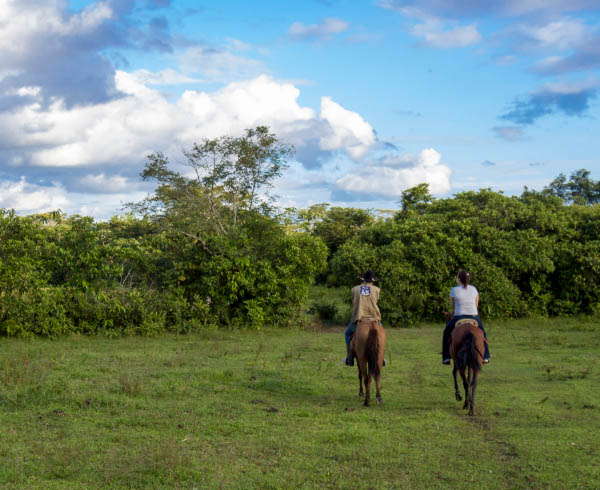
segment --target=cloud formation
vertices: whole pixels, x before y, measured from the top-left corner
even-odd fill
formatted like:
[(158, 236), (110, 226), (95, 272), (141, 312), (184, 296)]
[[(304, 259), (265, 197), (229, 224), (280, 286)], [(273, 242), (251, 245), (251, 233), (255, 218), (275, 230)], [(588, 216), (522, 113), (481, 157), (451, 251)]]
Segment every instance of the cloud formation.
[(63, 9), (63, 2), (58, 1), (26, 0), (22, 2), (0, 0), (0, 54), (4, 76), (0, 76), (0, 102), (4, 109), (29, 102), (30, 98), (26, 93), (19, 98), (6, 99), (11, 94), (23, 87), (36, 87), (43, 98), (60, 97), (67, 105), (102, 102), (117, 96), (114, 84), (114, 71), (112, 65), (97, 52), (111, 45), (123, 45), (125, 41), (122, 31), (115, 27), (116, 11), (108, 4), (103, 2), (90, 5), (80, 12), (67, 14)]
[(449, 192), (451, 171), (449, 167), (441, 163), (441, 154), (433, 149), (423, 149), (417, 157), (391, 155), (370, 164), (337, 179), (333, 197), (339, 197), (347, 200), (372, 198), (373, 200), (382, 199), (399, 199), (403, 191), (422, 183), (428, 183), (431, 194), (444, 194)]
[(568, 2), (561, 0), (489, 0), (485, 2), (458, 0), (381, 0), (377, 3), (385, 9), (394, 10), (403, 13), (418, 10), (429, 14), (452, 17), (458, 16), (469, 17), (499, 14), (510, 17), (516, 17), (538, 12), (557, 14), (568, 12), (574, 12), (586, 9), (598, 9), (598, 4), (596, 0), (572, 0)]
[(320, 111), (298, 105), (299, 90), (291, 83), (277, 81), (265, 75), (249, 80), (231, 83), (214, 92), (187, 90), (176, 101), (170, 101), (160, 92), (144, 84), (137, 73), (117, 71), (114, 82), (122, 97), (100, 103), (71, 107), (58, 99), (47, 107), (36, 100), (36, 90), (24, 87), (23, 91), (31, 94), (32, 103), (12, 111), (0, 113), (0, 161), (9, 162), (6, 172), (28, 176), (22, 185), (21, 193), (40, 192), (41, 187), (27, 187), (25, 182), (38, 182), (43, 176), (54, 175), (63, 183), (61, 196), (68, 192), (118, 194), (127, 190), (140, 191), (138, 175), (148, 154), (162, 150), (175, 161), (181, 160), (181, 150), (204, 138), (242, 134), (245, 129), (266, 123), (283, 140), (298, 147), (298, 157), (307, 168), (319, 167), (332, 155), (341, 152), (356, 160), (362, 159), (377, 140), (373, 129), (360, 115), (344, 108), (329, 97), (322, 97)]
[(583, 46), (581, 46), (575, 51), (569, 54), (553, 56), (550, 56), (536, 62), (533, 67), (533, 71), (542, 75), (561, 75), (573, 72), (577, 72), (600, 69), (600, 36), (596, 36)]
[[(163, 16), (150, 15), (133, 20), (132, 14), (137, 3), (131, 0), (113, 0), (97, 1), (78, 11), (68, 10), (65, 0), (0, 0), (0, 58), (2, 62), (0, 69), (0, 109), (5, 110), (28, 104), (32, 101), (31, 94), (19, 92), (23, 87), (35, 88), (38, 102), (49, 104), (59, 99), (67, 106), (103, 103), (121, 96), (114, 82), (115, 69), (108, 57), (109, 51), (124, 48), (133, 50), (154, 51), (172, 53), (176, 42), (171, 35), (168, 20)], [(170, 0), (148, 0), (138, 5), (152, 9), (168, 7)], [(122, 64), (126, 65), (127, 61), (118, 54)]]
[(560, 0), (495, 0), (487, 2), (478, 2), (459, 0), (379, 0), (378, 4), (381, 8), (396, 12), (408, 19), (417, 19), (421, 21), (409, 27), (410, 34), (423, 39), (423, 45), (434, 48), (464, 48), (484, 41), (476, 23), (458, 24), (456, 19), (466, 20), (473, 19), (486, 26), (486, 48), (493, 52), (493, 58), (498, 65), (511, 65), (518, 59), (517, 53), (540, 58), (532, 60), (529, 70), (541, 76), (563, 75), (568, 73), (594, 70), (600, 67), (600, 39), (598, 23), (590, 21), (589, 15), (600, 12), (600, 5), (597, 0), (575, 0), (567, 2)]
[(521, 24), (516, 27), (516, 33), (526, 40), (530, 49), (556, 49), (563, 50), (579, 47), (588, 37), (588, 30), (584, 23), (581, 19), (563, 18), (551, 22), (542, 24)]
[(10, 181), (0, 182), (0, 209), (14, 209), (16, 212), (25, 214), (42, 213), (68, 207), (69, 203), (65, 190), (59, 185), (55, 184), (51, 186), (40, 186), (27, 183), (23, 176), (19, 181), (13, 182)]
[[(235, 80), (241, 80), (257, 76), (266, 71), (264, 64), (258, 60), (244, 56), (240, 56), (227, 49), (218, 48), (206, 46), (193, 46), (178, 55), (179, 64), (185, 73), (198, 74), (204, 77), (207, 81), (214, 82), (229, 82)], [(240, 47), (238, 43), (236, 46)]]
[(596, 83), (585, 83), (583, 84), (549, 84), (525, 98), (518, 99), (513, 102), (512, 107), (508, 112), (501, 116), (501, 118), (521, 125), (531, 125), (538, 119), (544, 116), (556, 113), (562, 113), (568, 116), (583, 116), (589, 108), (589, 101), (597, 96), (598, 88)]
[(297, 40), (322, 40), (330, 38), (334, 35), (341, 33), (347, 30), (349, 25), (347, 22), (337, 18), (326, 18), (317, 24), (306, 25), (300, 22), (294, 22), (289, 28), (287, 34), (290, 39)]
[(432, 18), (426, 18), (423, 22), (412, 27), (411, 31), (414, 36), (423, 38), (423, 44), (430, 47), (446, 49), (465, 47), (479, 42), (482, 37), (475, 24), (461, 26), (457, 26), (448, 28), (440, 19)]

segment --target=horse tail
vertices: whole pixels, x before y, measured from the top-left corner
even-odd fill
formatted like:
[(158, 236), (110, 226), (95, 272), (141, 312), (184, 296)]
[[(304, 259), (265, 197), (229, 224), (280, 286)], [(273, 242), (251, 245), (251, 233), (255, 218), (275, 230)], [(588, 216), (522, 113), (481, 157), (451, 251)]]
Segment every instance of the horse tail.
[(456, 356), (457, 366), (461, 370), (469, 367), (478, 372), (481, 368), (481, 364), (479, 358), (479, 353), (477, 349), (475, 336), (471, 333), (468, 333), (464, 338), (461, 346)]
[(367, 339), (366, 346), (366, 354), (368, 367), (368, 371), (369, 375), (373, 375), (377, 376), (380, 374), (378, 362), (379, 352), (379, 339), (377, 329), (372, 325), (369, 332)]

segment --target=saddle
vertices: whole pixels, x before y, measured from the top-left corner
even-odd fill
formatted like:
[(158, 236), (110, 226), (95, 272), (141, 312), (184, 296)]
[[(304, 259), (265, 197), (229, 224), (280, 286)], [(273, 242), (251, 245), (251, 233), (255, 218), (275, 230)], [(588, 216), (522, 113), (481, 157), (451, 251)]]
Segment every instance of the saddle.
[[(465, 326), (472, 326), (478, 328), (479, 325), (476, 319), (465, 318), (457, 321), (455, 325), (455, 328)], [(484, 343), (486, 344), (488, 343), (487, 339), (484, 338)], [(450, 344), (451, 342), (451, 337), (449, 340)]]
[(464, 318), (457, 321), (455, 325), (455, 329), (457, 327), (470, 325), (476, 327), (478, 327), (478, 323), (476, 320), (468, 318)]

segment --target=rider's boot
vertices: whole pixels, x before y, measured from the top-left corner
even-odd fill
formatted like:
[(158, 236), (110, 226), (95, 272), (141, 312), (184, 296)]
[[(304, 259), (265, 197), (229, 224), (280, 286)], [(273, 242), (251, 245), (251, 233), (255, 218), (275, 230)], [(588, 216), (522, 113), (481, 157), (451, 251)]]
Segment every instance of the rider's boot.
[(354, 357), (350, 343), (347, 343), (347, 356), (345, 359), (345, 364), (348, 366), (354, 366)]

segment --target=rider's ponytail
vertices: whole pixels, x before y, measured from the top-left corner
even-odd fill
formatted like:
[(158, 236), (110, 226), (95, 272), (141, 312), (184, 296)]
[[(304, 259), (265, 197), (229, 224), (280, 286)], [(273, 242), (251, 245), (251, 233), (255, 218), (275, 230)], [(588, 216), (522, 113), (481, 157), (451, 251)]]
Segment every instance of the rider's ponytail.
[(461, 270), (458, 275), (458, 278), (464, 288), (468, 288), (467, 287), (470, 283), (471, 277), (470, 273), (465, 270)]

